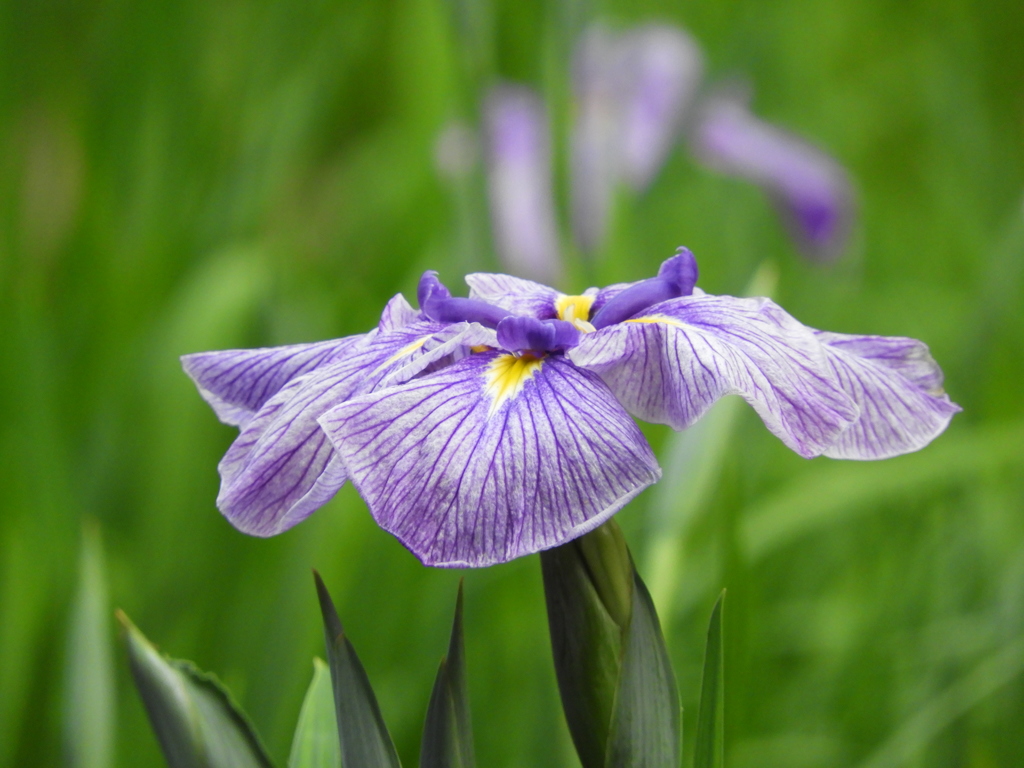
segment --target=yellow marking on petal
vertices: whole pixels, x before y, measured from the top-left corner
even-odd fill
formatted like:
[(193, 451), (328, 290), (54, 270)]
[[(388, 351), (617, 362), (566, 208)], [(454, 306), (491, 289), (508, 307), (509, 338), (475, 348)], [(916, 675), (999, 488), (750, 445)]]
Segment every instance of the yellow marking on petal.
[(662, 315), (653, 315), (637, 318), (629, 319), (623, 322), (632, 323), (657, 324), (666, 324), (681, 328), (687, 328), (685, 324), (673, 318)]
[(404, 347), (383, 363), (380, 367), (386, 366), (404, 357), (421, 348), (431, 336), (430, 335), (426, 335)]
[(489, 351), (492, 349), (490, 346), (481, 344), (482, 345), (474, 345), (469, 348), (472, 353), (479, 353)]
[(543, 360), (529, 354), (518, 355), (504, 354), (494, 359), (489, 366), (486, 375), (485, 393), (493, 399), (488, 415), (494, 414), (504, 402), (517, 396), (524, 386), (542, 366)]
[(582, 295), (561, 295), (556, 301), (555, 307), (560, 320), (569, 322), (579, 330), (585, 333), (595, 331), (594, 327), (589, 321), (590, 311), (595, 297)]

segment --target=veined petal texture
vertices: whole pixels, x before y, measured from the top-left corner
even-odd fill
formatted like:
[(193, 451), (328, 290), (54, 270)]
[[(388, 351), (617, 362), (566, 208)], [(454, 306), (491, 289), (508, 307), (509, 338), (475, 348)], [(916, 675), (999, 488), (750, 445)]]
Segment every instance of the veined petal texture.
[(292, 380), (310, 371), (336, 360), (366, 339), (370, 334), (360, 334), (340, 339), (268, 348), (224, 350), (183, 355), (181, 359), (184, 370), (194, 381), (202, 397), (208, 402), (223, 423), (243, 427), (267, 401)]
[(237, 528), (252, 535), (271, 536), (295, 525), (329, 500), (346, 481), (346, 473), (316, 421), (319, 416), (351, 396), (406, 381), (431, 367), (443, 365), (459, 356), (468, 346), (493, 340), (494, 332), (466, 322), (448, 326), (420, 320), (396, 331), (375, 334), (369, 341), (351, 349), (346, 356), (297, 378), (265, 403), (242, 430), (219, 464), (222, 483), (216, 504)]
[(704, 294), (672, 299), (650, 307), (642, 315), (584, 336), (568, 356), (575, 364), (599, 374), (627, 409), (637, 417), (682, 429), (696, 422), (722, 395), (738, 394), (751, 404), (769, 429), (800, 455), (810, 457), (823, 454), (858, 416), (858, 407), (839, 387), (821, 346), (811, 331), (766, 298), (745, 299)]
[(942, 373), (925, 344), (911, 338), (847, 335), (818, 331), (817, 338), (821, 341), (841, 387), (860, 406), (861, 415), (824, 454), (829, 457), (847, 459), (882, 459), (918, 450), (928, 444), (945, 429), (953, 415), (961, 410), (942, 390)]
[(578, 369), (559, 356), (536, 358), (482, 352), (470, 356), (444, 370), (399, 386), (354, 398), (328, 412), (319, 420), (376, 520), (426, 564), (457, 567), (489, 565), (558, 545), (598, 526), (662, 474), (640, 430), (597, 375)]
[(470, 289), (470, 298), (485, 301), (502, 308), (515, 315), (531, 316), (541, 320), (557, 318), (556, 303), (560, 293), (554, 289), (540, 283), (525, 279), (499, 273), (470, 273), (464, 278)]

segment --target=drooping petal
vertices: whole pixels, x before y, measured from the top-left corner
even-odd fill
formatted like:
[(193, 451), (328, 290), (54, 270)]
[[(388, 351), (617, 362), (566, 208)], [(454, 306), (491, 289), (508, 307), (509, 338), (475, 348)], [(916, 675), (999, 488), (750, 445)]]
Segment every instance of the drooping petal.
[(903, 337), (857, 336), (818, 331), (817, 338), (821, 341), (841, 387), (861, 408), (860, 418), (839, 436), (838, 440), (824, 453), (828, 457), (850, 459), (882, 459), (918, 450), (928, 444), (945, 429), (953, 415), (962, 410), (941, 391), (942, 373), (923, 342)]
[(299, 377), (266, 402), (245, 427), (220, 462), (221, 488), (216, 502), (222, 512), (240, 531), (265, 537), (279, 533), (302, 520), (329, 500), (345, 481), (347, 475), (315, 420), (329, 409), (355, 395), (409, 380), (419, 373), (453, 358), (462, 347), (493, 340), (495, 332), (468, 324), (448, 326), (420, 321), (396, 331), (377, 334), (371, 342), (353, 349), (343, 358)]
[(558, 291), (540, 283), (525, 279), (499, 273), (470, 273), (464, 278), (470, 289), (470, 298), (481, 300), (503, 308), (515, 315), (531, 316), (540, 319), (552, 319), (557, 316), (556, 303), (560, 295)]
[(490, 203), (497, 251), (502, 262), (509, 270), (532, 278), (553, 281), (561, 274), (558, 237), (552, 188), (551, 152), (546, 113), (540, 97), (531, 90), (523, 86), (501, 85), (491, 91), (485, 106), (486, 147)]
[(622, 177), (635, 189), (642, 190), (652, 182), (676, 140), (685, 114), (700, 84), (703, 72), (703, 58), (699, 47), (691, 37), (679, 28), (667, 25), (651, 24), (626, 31), (621, 40), (623, 62), (620, 69), (624, 76), (620, 96), (622, 104), (622, 128), (619, 166)]
[(743, 299), (726, 296), (696, 295), (655, 304), (640, 316), (587, 335), (567, 354), (575, 364), (598, 373), (630, 412), (640, 418), (682, 429), (697, 421), (719, 397), (737, 393), (752, 405), (769, 429), (798, 454), (808, 457), (822, 454), (858, 416), (857, 406), (838, 386), (820, 344), (811, 332), (768, 299)]
[(723, 89), (705, 100), (692, 136), (693, 150), (706, 164), (723, 172), (740, 176), (760, 184), (770, 192), (785, 214), (796, 241), (809, 257), (824, 261), (838, 258), (846, 246), (854, 214), (854, 199), (851, 182), (844, 168), (825, 152), (793, 134), (762, 121), (749, 111), (746, 94), (736, 89)]
[(660, 476), (660, 469), (642, 434), (600, 378), (556, 356), (537, 358), (495, 353), (475, 354), (440, 372), (399, 386), (355, 398), (328, 412), (320, 421), (377, 522), (401, 541), (427, 565), (485, 566), (558, 545), (599, 525)]
[(224, 350), (183, 355), (181, 359), (184, 370), (194, 381), (201, 395), (211, 406), (220, 420), (227, 424), (243, 427), (266, 402), (292, 380), (312, 370), (331, 363), (371, 337), (370, 333), (340, 339), (268, 348)]

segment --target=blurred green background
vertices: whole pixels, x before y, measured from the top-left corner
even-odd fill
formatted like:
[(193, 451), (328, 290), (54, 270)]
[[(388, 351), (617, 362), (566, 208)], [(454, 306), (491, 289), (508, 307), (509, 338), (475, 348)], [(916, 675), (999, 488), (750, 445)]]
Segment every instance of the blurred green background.
[[(475, 119), (480, 82), (494, 75), (535, 85), (549, 95), (560, 151), (565, 145), (567, 58), (574, 34), (593, 16), (624, 25), (655, 18), (686, 26), (704, 46), (711, 77), (744, 72), (755, 84), (757, 112), (826, 146), (852, 172), (860, 192), (860, 227), (851, 253), (832, 268), (802, 262), (765, 196), (751, 185), (702, 170), (678, 147), (649, 193), (619, 204), (612, 243), (593, 272), (601, 282), (645, 277), (681, 243), (695, 250), (708, 292), (740, 293), (765, 259), (778, 266), (777, 300), (800, 319), (820, 329), (921, 337), (945, 368), (949, 394), (965, 408), (945, 435), (921, 453), (875, 464), (800, 459), (770, 435), (747, 407), (723, 412), (684, 445), (659, 427), (647, 430), (662, 456), (679, 456), (684, 470), (619, 514), (645, 577), (654, 583), (678, 675), (691, 748), (707, 617), (719, 589), (726, 585), (727, 759), (732, 768), (1024, 765), (1024, 208), (1024, 11), (1016, 0), (836, 0), (617, 2), (495, 0), (471, 36), (451, 19), (461, 6), (441, 0), (250, 2), (239, 0), (4, 0), (0, 16), (0, 766), (53, 766), (65, 761), (68, 710), (97, 704), (87, 695), (66, 700), (68, 652), (83, 519), (96, 520), (105, 546), (110, 595), (163, 650), (220, 674), (249, 712), (281, 765), (322, 638), (310, 568), (321, 569), (375, 687), (405, 764), (414, 765), (432, 678), (445, 647), (459, 573), (426, 569), (373, 522), (351, 486), (306, 523), (269, 541), (235, 532), (216, 511), (217, 462), (236, 431), (218, 423), (177, 363), (182, 352), (313, 340), (361, 332), (373, 325), (385, 300), (433, 267), (454, 287), (464, 267), (495, 268), (473, 197), (464, 205), (434, 169), (434, 140), (449, 118)], [(558, 706), (536, 556), (465, 575), (468, 664), (479, 763), (484, 766), (576, 765)], [(157, 766), (163, 763), (117, 647), (116, 765)], [(709, 469), (687, 474), (687, 450)]]

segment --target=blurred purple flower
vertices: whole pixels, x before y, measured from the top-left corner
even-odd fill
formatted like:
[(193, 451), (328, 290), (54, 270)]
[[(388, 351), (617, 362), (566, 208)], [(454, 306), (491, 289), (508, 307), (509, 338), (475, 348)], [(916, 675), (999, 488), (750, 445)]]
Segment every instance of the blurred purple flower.
[(615, 186), (621, 179), (638, 191), (648, 186), (662, 165), (679, 132), (686, 111), (700, 83), (703, 67), (701, 51), (692, 39), (678, 28), (652, 24), (616, 34), (600, 25), (592, 26), (582, 37), (575, 52), (573, 64), (573, 86), (576, 108), (572, 133), (573, 231), (579, 245), (589, 252), (599, 247), (605, 236)]
[(709, 166), (719, 171), (748, 179), (764, 187), (773, 197), (785, 216), (796, 241), (810, 258), (821, 261), (833, 260), (841, 255), (848, 238), (854, 213), (852, 185), (845, 170), (825, 152), (793, 134), (760, 120), (749, 111), (749, 95), (742, 89), (731, 87), (718, 90), (703, 101), (692, 133), (691, 142), (695, 155)]
[(299, 523), (351, 479), (377, 521), (429, 566), (484, 566), (563, 544), (601, 524), (662, 475), (653, 453), (630, 415), (682, 429), (696, 422), (722, 395), (737, 394), (750, 403), (769, 429), (800, 455), (860, 459), (884, 458), (919, 449), (943, 431), (957, 408), (941, 390), (941, 372), (923, 344), (911, 339), (823, 333), (802, 325), (770, 300), (708, 295), (696, 287), (697, 265), (690, 251), (682, 249), (651, 278), (568, 296), (539, 283), (500, 274), (469, 274), (470, 298), (453, 297), (432, 271), (419, 281), (417, 312), (399, 294), (388, 304), (378, 327), (369, 333), (332, 341), (266, 349), (200, 353), (183, 357), (184, 367), (222, 420), (242, 430), (221, 463), (220, 509), (241, 531), (270, 536)]
[(541, 99), (531, 90), (522, 86), (502, 85), (492, 90), (486, 101), (485, 110), (486, 153), (489, 191), (495, 243), (499, 257), (507, 269), (533, 279), (554, 281), (560, 277), (561, 270), (554, 200), (551, 185), (551, 151), (547, 116)]

